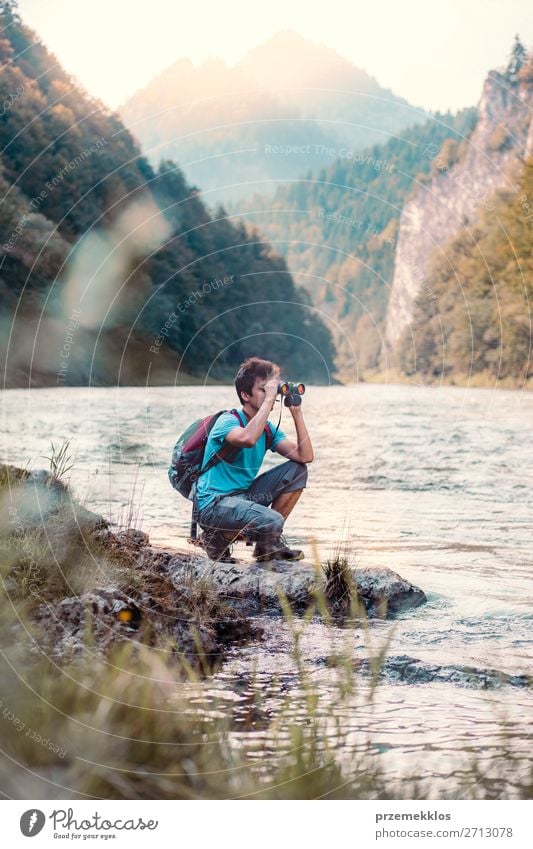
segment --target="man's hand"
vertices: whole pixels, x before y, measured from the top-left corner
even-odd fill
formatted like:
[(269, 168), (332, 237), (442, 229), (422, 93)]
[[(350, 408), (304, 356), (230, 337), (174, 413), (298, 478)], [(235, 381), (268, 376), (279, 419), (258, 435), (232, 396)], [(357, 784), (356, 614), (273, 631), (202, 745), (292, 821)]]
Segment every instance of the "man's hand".
[(306, 427), (301, 406), (290, 406), (289, 409), (292, 415), (296, 429), (297, 439), (296, 443), (287, 438), (278, 443), (275, 450), (283, 457), (305, 464), (312, 462), (314, 458), (314, 453), (310, 437)]
[(293, 418), (293, 419), (303, 415), (302, 405), (293, 405), (291, 404), (288, 408)]
[(279, 376), (267, 380), (264, 386), (265, 392), (265, 402), (269, 403), (271, 409), (273, 408), (276, 398), (278, 394)]

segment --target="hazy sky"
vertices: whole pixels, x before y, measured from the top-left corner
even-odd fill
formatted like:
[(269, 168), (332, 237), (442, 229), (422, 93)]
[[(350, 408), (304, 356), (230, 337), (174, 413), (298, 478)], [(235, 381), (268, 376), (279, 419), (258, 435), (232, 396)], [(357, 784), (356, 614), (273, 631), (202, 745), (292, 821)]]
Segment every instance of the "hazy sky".
[(376, 78), (381, 85), (408, 99), (413, 105), (431, 109), (454, 109), (477, 103), (487, 70), (505, 64), (516, 31), (529, 49), (533, 46), (533, 17), (531, 0), (372, 0), (327, 0), (268, 0), (267, 4), (243, 0), (89, 0), (19, 0), (20, 13), (67, 69), (92, 93), (114, 108), (177, 58), (187, 57), (198, 63), (211, 56), (220, 56), (232, 65), (250, 49), (282, 29), (293, 29), (311, 39), (328, 45)]

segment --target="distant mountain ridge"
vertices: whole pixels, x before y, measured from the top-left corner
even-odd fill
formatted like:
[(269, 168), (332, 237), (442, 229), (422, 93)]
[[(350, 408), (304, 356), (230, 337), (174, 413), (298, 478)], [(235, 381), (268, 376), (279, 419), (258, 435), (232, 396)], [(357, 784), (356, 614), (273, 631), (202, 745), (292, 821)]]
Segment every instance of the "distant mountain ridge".
[(154, 163), (168, 156), (181, 162), (187, 178), (200, 187), (208, 203), (239, 199), (259, 190), (272, 190), (278, 183), (324, 165), (326, 152), (345, 146), (353, 152), (388, 138), (402, 129), (424, 121), (428, 113), (412, 106), (404, 99), (381, 87), (375, 79), (326, 46), (314, 43), (291, 31), (283, 31), (249, 52), (235, 67), (228, 67), (221, 59), (213, 58), (196, 68), (189, 60), (179, 59), (118, 109), (126, 125), (139, 140), (149, 159)]

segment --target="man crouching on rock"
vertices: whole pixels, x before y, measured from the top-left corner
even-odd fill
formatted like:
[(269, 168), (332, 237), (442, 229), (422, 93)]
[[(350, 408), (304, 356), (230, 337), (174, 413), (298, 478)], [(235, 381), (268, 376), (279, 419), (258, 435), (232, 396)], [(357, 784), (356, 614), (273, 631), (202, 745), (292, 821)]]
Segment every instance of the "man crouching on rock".
[[(301, 406), (289, 406), (296, 428), (297, 442), (290, 440), (268, 420), (278, 394), (280, 370), (275, 363), (254, 357), (246, 360), (237, 371), (235, 386), (242, 407), (238, 419), (233, 412), (224, 413), (218, 418), (209, 435), (204, 454), (202, 469), (216, 451), (220, 451), (224, 442), (241, 449), (233, 462), (219, 462), (199, 477), (196, 491), (198, 522), (204, 531), (202, 543), (210, 558), (217, 561), (236, 562), (231, 556), (231, 542), (238, 538), (256, 541), (254, 556), (259, 563), (275, 560), (301, 560), (304, 555), (302, 551), (288, 547), (281, 536), (285, 521), (293, 509), (307, 483), (307, 464), (313, 460), (313, 448), (304, 420)], [(271, 449), (288, 460), (257, 476), (267, 449), (270, 429)]]

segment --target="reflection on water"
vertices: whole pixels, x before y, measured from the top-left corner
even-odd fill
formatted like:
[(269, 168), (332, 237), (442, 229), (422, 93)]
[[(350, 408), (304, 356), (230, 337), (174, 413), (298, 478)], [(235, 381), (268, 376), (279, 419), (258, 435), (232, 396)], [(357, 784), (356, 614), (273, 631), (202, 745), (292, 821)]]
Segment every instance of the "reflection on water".
[[(287, 524), (288, 537), (311, 552), (310, 528), (324, 558), (342, 543), (360, 566), (387, 565), (425, 589), (430, 603), (401, 617), (396, 623), (373, 623), (369, 632), (376, 645), (392, 634), (390, 652), (439, 665), (467, 665), (514, 674), (531, 673), (531, 603), (533, 452), (528, 424), (533, 420), (533, 395), (527, 393), (365, 386), (309, 389), (303, 402), (316, 453), (307, 490)], [(136, 521), (154, 541), (184, 547), (190, 518), (190, 505), (170, 488), (165, 473), (174, 441), (192, 419), (234, 404), (232, 387), (188, 388), (15, 390), (5, 393), (7, 414), (2, 421), (4, 459), (19, 465), (32, 458), (41, 467), (50, 444), (70, 436), (76, 457), (72, 480), (76, 493), (92, 508), (118, 521), (134, 496)], [(462, 766), (471, 750), (494, 766), (504, 743), (524, 755), (531, 726), (531, 693), (507, 687), (489, 693), (450, 684), (383, 683), (371, 710), (362, 698), (343, 715), (343, 726), (362, 735), (396, 777), (414, 770), (434, 779)], [(228, 701), (237, 736), (259, 734), (278, 709), (276, 682), (292, 690), (296, 685), (289, 637), (280, 622), (269, 622), (265, 642), (234, 653), (222, 672), (206, 687), (201, 699), (209, 706), (209, 688)], [(328, 683), (335, 672), (322, 662), (332, 641), (340, 641), (355, 662), (369, 652), (359, 633), (311, 623), (302, 642), (307, 670), (328, 699)], [(254, 668), (269, 696), (259, 716), (250, 696)], [(292, 421), (284, 408), (282, 427), (291, 435)], [(269, 455), (264, 468), (280, 459)]]
[[(390, 625), (383, 623), (366, 637), (351, 629), (342, 629), (313, 622), (304, 630), (299, 647), (308, 681), (318, 699), (316, 713), (324, 722), (323, 742), (332, 745), (347, 777), (357, 769), (379, 767), (387, 776), (387, 786), (391, 796), (406, 794), (406, 784), (434, 797), (468, 798), (477, 772), (492, 796), (516, 797), (527, 780), (531, 765), (529, 749), (533, 726), (531, 693), (526, 689), (503, 687), (489, 691), (443, 683), (417, 685), (383, 682), (374, 690), (367, 675), (356, 675), (358, 659), (376, 655)], [(270, 745), (271, 722), (284, 716), (289, 723), (308, 722), (308, 707), (293, 656), (293, 640), (287, 627), (279, 621), (264, 619), (265, 639), (261, 645), (235, 650), (221, 672), (213, 678), (196, 699), (196, 707), (206, 716), (226, 716), (231, 720), (231, 740), (251, 757), (280, 756), (280, 752), (290, 752), (295, 743), (281, 721), (275, 749)], [(338, 697), (352, 672), (344, 669), (341, 658), (352, 656), (356, 686), (352, 695)], [(287, 698), (290, 694), (290, 707), (287, 715)]]

